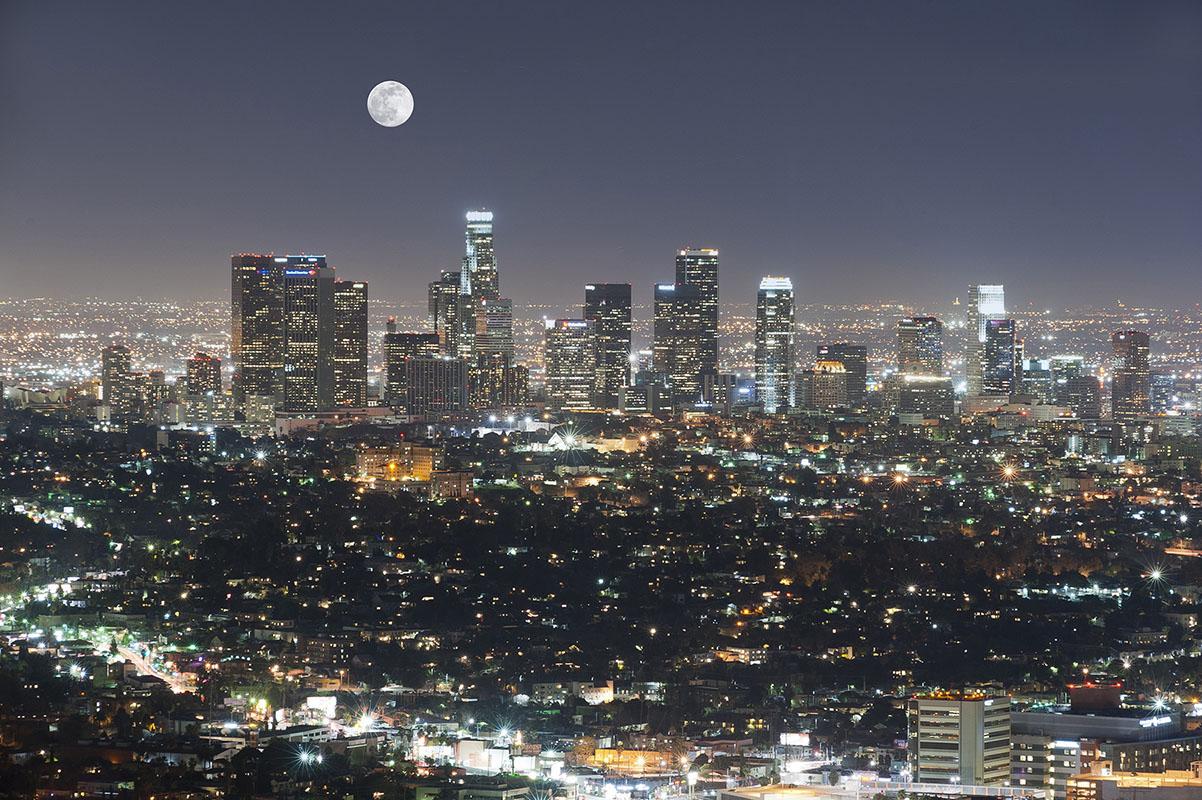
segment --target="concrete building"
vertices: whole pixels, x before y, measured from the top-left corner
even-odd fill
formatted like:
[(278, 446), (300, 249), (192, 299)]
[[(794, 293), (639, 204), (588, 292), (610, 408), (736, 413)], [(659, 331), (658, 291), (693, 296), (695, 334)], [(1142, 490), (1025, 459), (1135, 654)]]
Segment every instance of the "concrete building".
[(1010, 781), (1010, 698), (968, 693), (935, 693), (916, 696), (908, 700), (908, 746), (912, 780), (919, 783), (991, 786), (1007, 786)]

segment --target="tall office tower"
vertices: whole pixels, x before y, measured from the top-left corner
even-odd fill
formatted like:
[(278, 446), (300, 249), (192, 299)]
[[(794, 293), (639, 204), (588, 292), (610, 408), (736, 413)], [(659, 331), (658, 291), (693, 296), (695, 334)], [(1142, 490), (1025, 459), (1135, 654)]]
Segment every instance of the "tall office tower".
[(962, 693), (940, 693), (913, 697), (908, 702), (908, 751), (912, 780), (917, 783), (944, 784), (959, 784), (963, 786), (1005, 786), (1010, 779), (1010, 749), (1011, 727), (1009, 698)]
[(465, 255), (463, 261), (463, 272), (470, 283), (470, 293), (478, 297), (491, 298), (499, 298), (499, 278), (493, 244), (493, 215), (491, 211), (480, 210), (466, 212)]
[(967, 344), (965, 360), (967, 395), (975, 395), (983, 393), (986, 328), (987, 321), (1005, 319), (1004, 289), (1003, 285), (971, 285), (969, 289), (969, 300), (967, 312)]
[(631, 285), (623, 283), (586, 284), (583, 318), (593, 322), (597, 349), (596, 356), (595, 406), (604, 409), (618, 409), (620, 389), (630, 383), (632, 317), (631, 312)]
[(701, 401), (703, 344), (702, 295), (697, 286), (688, 284), (656, 284), (654, 292), (653, 371), (665, 377), (671, 392), (673, 407), (692, 406)]
[(833, 359), (819, 359), (812, 370), (808, 370), (804, 376), (802, 392), (806, 405), (813, 408), (825, 409), (842, 408), (850, 405), (848, 398), (849, 376), (844, 362)]
[(547, 406), (553, 409), (593, 409), (593, 397), (596, 373), (596, 347), (594, 323), (590, 320), (576, 319), (557, 319), (545, 321), (544, 358), (545, 383)]
[(681, 249), (676, 256), (676, 274), (675, 281), (677, 285), (689, 285), (697, 287), (701, 330), (698, 374), (714, 375), (718, 372), (719, 350), (719, 252), (716, 248)]
[(283, 320), (284, 343), (283, 408), (289, 412), (314, 412), (331, 408), (333, 401), (334, 292), (334, 271), (326, 266), (325, 256), (290, 256), (284, 271), (284, 297)]
[(498, 353), (490, 355), (482, 355), (468, 370), (469, 396), (469, 406), (474, 409), (500, 409), (521, 407), (528, 403), (529, 372), (526, 366), (512, 364), (507, 356)]
[(473, 364), (481, 358), (499, 355), (512, 360), (514, 349), (512, 301), (506, 298), (493, 298), (481, 297), (476, 307), (475, 350)]
[(1064, 380), (1064, 384), (1057, 384), (1056, 395), (1056, 403), (1070, 408), (1076, 417), (1084, 419), (1100, 419), (1102, 415), (1102, 398), (1101, 387), (1097, 377), (1090, 375), (1081, 375)]
[(449, 355), (458, 354), (458, 318), (460, 271), (443, 271), (438, 280), (431, 282), (428, 286), (428, 310), (432, 328), (439, 336), (442, 343), (442, 353)]
[(1015, 321), (1010, 319), (991, 319), (986, 322), (986, 336), (983, 352), (983, 381), (981, 394), (990, 395), (1012, 395), (1018, 393), (1021, 382), (1021, 345), (1016, 333)]
[(493, 212), (480, 210), (466, 212), (465, 253), (461, 270), (457, 310), (459, 334), (457, 344), (457, 356), (473, 362), (480, 353), (477, 348), (476, 339), (477, 330), (487, 327), (487, 321), (478, 318), (487, 315), (486, 302), (499, 300), (499, 277), (493, 243)]
[(793, 288), (790, 278), (767, 276), (761, 280), (757, 294), (755, 337), (755, 393), (765, 412), (770, 414), (795, 406), (796, 400), (794, 344), (795, 338), (795, 310)]
[(368, 334), (368, 283), (360, 281), (335, 280), (333, 286), (334, 330), (333, 353), (333, 405), (338, 406), (360, 408), (367, 406)]
[(867, 346), (847, 343), (834, 343), (836, 344), (818, 345), (817, 350), (817, 361), (822, 362), (836, 362), (842, 365), (847, 383), (845, 405), (851, 407), (859, 407), (863, 402), (867, 392)]
[(405, 361), (405, 400), (402, 406), (407, 414), (417, 416), (432, 416), (457, 413), (467, 410), (468, 405), (468, 388), (466, 364), (463, 360), (444, 356), (411, 357)]
[(222, 389), (221, 368), (222, 360), (202, 352), (198, 352), (192, 357), (185, 361), (187, 394), (195, 396), (209, 394), (220, 394)]
[(234, 388), (238, 401), (274, 405), (282, 389), (283, 359), (283, 271), (289, 259), (270, 255), (240, 254), (231, 257), (232, 277), (232, 322), (231, 353), (234, 369)]
[(930, 316), (917, 316), (899, 320), (897, 327), (898, 343), (898, 371), (903, 374), (930, 375), (943, 375), (943, 325), (937, 318)]
[(428, 332), (396, 332), (395, 327), (395, 319), (390, 319), (388, 330), (384, 337), (383, 344), (385, 364), (386, 385), (384, 395), (385, 403), (395, 408), (403, 407), (407, 401), (406, 374), (406, 362), (413, 358), (431, 358), (441, 354), (440, 334)]
[(125, 420), (133, 415), (137, 402), (137, 390), (132, 369), (132, 361), (130, 349), (123, 345), (112, 345), (102, 350), (101, 379), (101, 400), (108, 406), (112, 420)]
[(1127, 330), (1115, 332), (1112, 336), (1112, 415), (1115, 420), (1127, 421), (1150, 414), (1151, 381), (1149, 359), (1150, 351), (1150, 336), (1143, 331)]

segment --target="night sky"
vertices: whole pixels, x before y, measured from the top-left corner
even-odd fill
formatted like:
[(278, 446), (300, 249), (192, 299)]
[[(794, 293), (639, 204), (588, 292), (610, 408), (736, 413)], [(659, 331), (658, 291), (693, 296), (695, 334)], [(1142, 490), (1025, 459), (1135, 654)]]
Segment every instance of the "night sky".
[[(686, 243), (723, 249), (723, 301), (749, 301), (765, 272), (792, 276), (802, 302), (892, 299), (943, 304), (973, 282), (1005, 282), (1011, 305), (1125, 301), (1186, 305), (1202, 299), (1202, 3), (1139, 2), (587, 2), (62, 2), (0, 0), (0, 296), (223, 297), (228, 291), (228, 254), (242, 250), (325, 252), (343, 276), (371, 280), (374, 297), (418, 302), (437, 270), (459, 264), (463, 211), (476, 205), (494, 209), (502, 291), (518, 302), (578, 303), (586, 281), (630, 281), (638, 302), (648, 302), (652, 281), (671, 279), (674, 249)], [(386, 78), (407, 83), (417, 99), (413, 119), (397, 129), (379, 128), (366, 114), (366, 93)]]

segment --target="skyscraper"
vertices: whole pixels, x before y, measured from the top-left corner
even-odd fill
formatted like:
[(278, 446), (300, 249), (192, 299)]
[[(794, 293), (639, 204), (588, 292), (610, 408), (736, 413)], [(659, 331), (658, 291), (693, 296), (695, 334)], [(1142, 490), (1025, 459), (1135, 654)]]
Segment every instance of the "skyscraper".
[(981, 391), (977, 394), (994, 395), (1012, 395), (1018, 393), (1021, 379), (1021, 367), (1020, 344), (1016, 334), (1015, 320), (1007, 319), (991, 319), (986, 322), (986, 335), (983, 350), (983, 381)]
[(333, 356), (333, 402), (335, 406), (355, 407), (360, 408), (367, 406), (368, 326), (368, 284), (361, 281), (336, 280), (333, 287), (334, 329)]
[(123, 345), (112, 345), (103, 349), (101, 369), (101, 399), (109, 408), (109, 412), (113, 420), (125, 420), (132, 416), (136, 405), (137, 395), (132, 368), (131, 350)]
[(466, 363), (462, 360), (445, 356), (412, 357), (405, 361), (405, 401), (403, 405), (406, 414), (418, 416), (435, 416), (462, 412), (468, 408), (468, 389)]
[(586, 284), (583, 317), (593, 322), (596, 348), (595, 406), (604, 409), (618, 408), (620, 389), (630, 383), (631, 331), (632, 327), (631, 308), (631, 284)]
[(480, 297), (476, 307), (475, 349), (473, 363), (479, 359), (499, 355), (511, 360), (514, 353), (512, 301), (506, 298), (494, 298)]
[(701, 401), (703, 333), (701, 293), (697, 286), (689, 284), (656, 284), (654, 295), (653, 371), (665, 377), (672, 395), (672, 404), (677, 407), (692, 406)]
[(468, 368), (469, 406), (474, 409), (501, 409), (522, 407), (528, 403), (529, 372), (527, 366), (512, 364), (509, 358), (501, 354), (481, 355), (475, 364)]
[(385, 361), (386, 385), (384, 395), (385, 403), (395, 408), (403, 407), (408, 399), (406, 383), (406, 363), (409, 359), (434, 357), (440, 354), (440, 344), (439, 334), (431, 332), (396, 332), (395, 327), (395, 319), (390, 319), (388, 331), (384, 337), (383, 346)]
[(816, 353), (818, 362), (835, 362), (842, 366), (846, 381), (845, 404), (850, 407), (859, 407), (864, 400), (867, 390), (867, 346), (847, 343), (819, 344)]
[(969, 289), (969, 299), (967, 313), (967, 344), (965, 362), (967, 395), (982, 394), (984, 383), (984, 367), (986, 332), (986, 323), (990, 320), (1005, 319), (1004, 289), (1003, 285), (971, 285)]
[(1117, 331), (1112, 336), (1112, 415), (1115, 420), (1128, 421), (1149, 414), (1151, 410), (1150, 337), (1146, 332), (1133, 330)]
[(544, 352), (545, 386), (548, 407), (555, 409), (588, 409), (593, 407), (592, 401), (596, 375), (596, 346), (593, 321), (581, 319), (546, 320), (545, 327)]
[(431, 326), (440, 338), (442, 353), (455, 356), (458, 352), (459, 319), (458, 314), (461, 271), (443, 271), (438, 280), (431, 282), (428, 286), (428, 309)]
[(700, 320), (700, 334), (698, 358), (699, 374), (715, 375), (718, 371), (719, 353), (718, 339), (719, 333), (719, 253), (717, 249), (705, 248), (695, 249), (687, 248), (679, 251), (676, 258), (676, 272), (675, 281), (677, 285), (688, 285), (696, 287), (698, 292), (698, 308)]
[(899, 320), (897, 327), (898, 343), (898, 371), (903, 374), (928, 375), (943, 375), (943, 325), (937, 318), (930, 316), (917, 316)]
[[(457, 344), (458, 355), (473, 363), (478, 355), (487, 355), (490, 351), (479, 351), (476, 340), (477, 332), (487, 328), (487, 304), (499, 300), (499, 276), (493, 243), (493, 213), (484, 210), (466, 212), (465, 253), (461, 270), (456, 312), (459, 332)], [(496, 329), (491, 335), (493, 341), (507, 338), (512, 343), (511, 321), (508, 335)]]
[(240, 254), (231, 257), (232, 279), (232, 318), (231, 355), (234, 367), (234, 390), (239, 401), (245, 403), (248, 398), (269, 405), (274, 405), (282, 389), (283, 361), (283, 270), (289, 259), (268, 254)]
[(796, 390), (794, 371), (795, 310), (792, 284), (790, 278), (766, 276), (761, 280), (757, 294), (755, 340), (755, 383), (756, 397), (767, 414), (794, 407)]
[(284, 299), (283, 318), (284, 344), (283, 409), (290, 412), (311, 412), (329, 409), (333, 400), (334, 284), (334, 271), (327, 267), (325, 256), (290, 256), (284, 271)]
[(212, 356), (203, 352), (198, 352), (191, 358), (187, 359), (185, 365), (187, 393), (194, 396), (208, 394), (220, 394), (222, 386), (221, 373), (221, 359)]

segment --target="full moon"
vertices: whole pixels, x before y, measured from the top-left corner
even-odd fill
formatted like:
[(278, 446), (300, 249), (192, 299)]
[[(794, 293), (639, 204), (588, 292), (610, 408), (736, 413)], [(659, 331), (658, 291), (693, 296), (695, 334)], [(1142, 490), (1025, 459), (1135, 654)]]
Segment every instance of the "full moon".
[(367, 108), (373, 120), (381, 126), (396, 127), (406, 122), (410, 117), (414, 108), (413, 95), (405, 85), (396, 81), (385, 81), (376, 85), (369, 94), (367, 101)]

